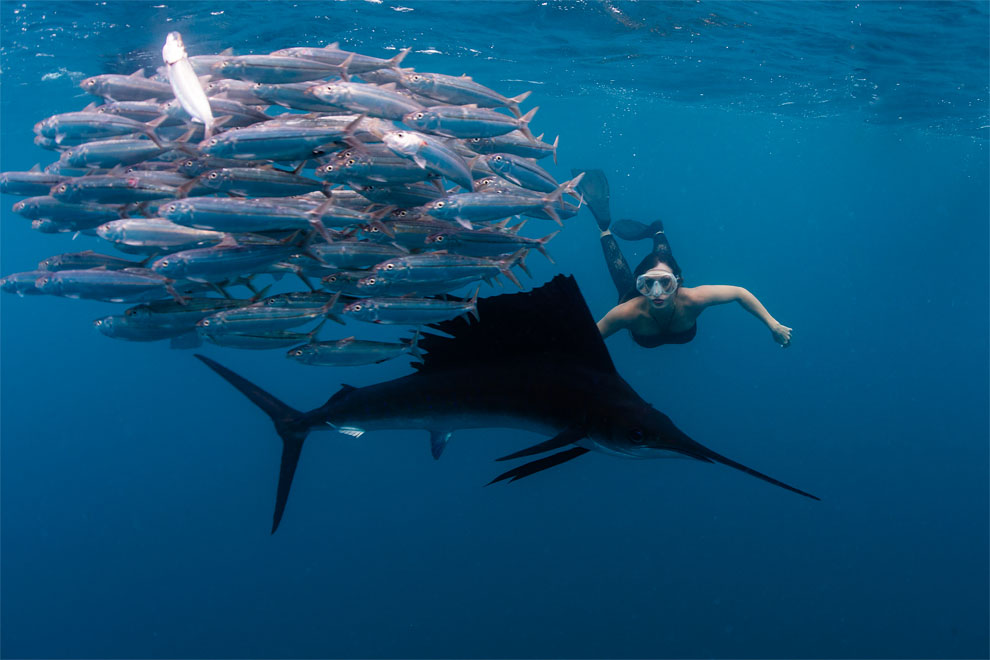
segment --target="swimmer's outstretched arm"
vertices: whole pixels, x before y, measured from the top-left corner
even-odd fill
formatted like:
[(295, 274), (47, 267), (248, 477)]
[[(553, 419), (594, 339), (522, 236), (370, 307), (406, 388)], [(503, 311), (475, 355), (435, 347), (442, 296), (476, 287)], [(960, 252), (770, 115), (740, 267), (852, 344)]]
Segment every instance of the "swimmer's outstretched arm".
[(619, 331), (628, 328), (633, 318), (628, 303), (622, 303), (612, 308), (602, 319), (598, 321), (597, 326), (603, 338), (606, 338)]
[(772, 317), (761, 302), (750, 292), (742, 287), (726, 285), (704, 285), (690, 289), (691, 293), (692, 304), (705, 308), (709, 306), (738, 301), (741, 306), (764, 323), (771, 332), (774, 340), (783, 347), (788, 347), (791, 342), (792, 329), (781, 324)]

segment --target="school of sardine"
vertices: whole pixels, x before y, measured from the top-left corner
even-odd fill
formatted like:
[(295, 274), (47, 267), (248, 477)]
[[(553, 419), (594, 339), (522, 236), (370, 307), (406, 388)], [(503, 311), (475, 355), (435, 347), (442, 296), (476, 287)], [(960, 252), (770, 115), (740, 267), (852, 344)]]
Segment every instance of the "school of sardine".
[[(363, 365), (417, 352), (418, 326), (476, 313), (477, 287), (469, 299), (447, 295), (459, 288), (503, 277), (521, 287), (513, 268), (526, 271), (525, 258), (532, 249), (551, 259), (545, 245), (582, 204), (576, 189), (582, 175), (561, 184), (537, 162), (550, 156), (556, 163), (557, 139), (549, 144), (529, 128), (537, 109), (521, 110), (529, 91), (509, 98), (466, 77), (420, 72), (404, 65), (409, 48), (387, 60), (346, 51), (337, 46), (285, 48), (268, 54), (188, 56), (180, 34), (172, 32), (162, 50), (164, 66), (150, 76), (106, 74), (85, 79), (80, 87), (98, 99), (82, 110), (50, 116), (34, 125), (35, 144), (58, 153), (58, 159), (43, 169), (0, 173), (0, 192), (25, 197), (12, 207), (40, 232), (91, 235), (132, 258), (85, 251), (46, 257), (34, 271), (10, 274), (0, 281), (1, 290), (22, 295), (43, 294), (137, 305), (93, 323), (107, 337), (135, 341), (169, 340), (178, 348), (198, 346), (203, 339), (222, 346), (252, 349), (288, 348), (287, 357), (308, 365)], [(318, 341), (321, 328), (350, 321), (417, 326), (414, 336), (394, 343), (356, 339)], [(537, 239), (519, 234), (529, 218), (557, 223)], [(273, 282), (299, 281), (303, 290), (266, 296)], [(251, 295), (235, 297), (233, 287), (243, 287)]]

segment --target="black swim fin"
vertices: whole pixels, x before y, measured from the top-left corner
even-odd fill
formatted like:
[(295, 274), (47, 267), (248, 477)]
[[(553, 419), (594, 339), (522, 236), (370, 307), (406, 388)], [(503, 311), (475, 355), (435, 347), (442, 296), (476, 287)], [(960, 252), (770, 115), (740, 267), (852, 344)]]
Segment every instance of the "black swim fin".
[(607, 230), (611, 223), (609, 204), (609, 187), (607, 179), (603, 171), (598, 169), (580, 170), (572, 169), (572, 177), (584, 171), (584, 177), (577, 186), (577, 190), (582, 196), (592, 213), (601, 231)]
[(612, 234), (623, 240), (630, 241), (636, 241), (651, 238), (664, 231), (663, 221), (657, 220), (648, 225), (637, 221), (626, 219), (622, 219), (615, 222), (612, 227)]

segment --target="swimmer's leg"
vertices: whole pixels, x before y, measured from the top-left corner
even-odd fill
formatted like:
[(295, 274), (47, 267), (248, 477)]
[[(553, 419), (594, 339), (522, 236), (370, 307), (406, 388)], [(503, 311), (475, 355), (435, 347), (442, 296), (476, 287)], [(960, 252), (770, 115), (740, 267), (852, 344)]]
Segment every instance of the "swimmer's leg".
[(604, 230), (600, 239), (606, 264), (620, 299), (634, 289), (635, 279), (632, 272), (621, 251), (617, 242), (610, 232)]
[[(583, 196), (583, 200), (587, 204), (601, 231), (606, 231), (609, 227), (611, 220), (609, 205), (609, 188), (606, 176), (601, 169), (584, 170), (584, 176), (577, 187), (577, 191)], [(576, 176), (581, 173), (581, 170), (572, 170), (572, 175)]]

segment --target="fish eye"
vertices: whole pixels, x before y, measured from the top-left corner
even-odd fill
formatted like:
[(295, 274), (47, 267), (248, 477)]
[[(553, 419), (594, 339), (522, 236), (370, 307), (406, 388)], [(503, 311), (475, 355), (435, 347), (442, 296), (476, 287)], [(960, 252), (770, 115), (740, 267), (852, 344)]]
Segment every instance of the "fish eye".
[(303, 354), (302, 350), (298, 349), (297, 349), (291, 352), (291, 354), (294, 356), (300, 356)]
[(253, 88), (257, 90), (262, 88), (262, 83), (255, 83), (253, 86)]
[(470, 137), (469, 142), (477, 144), (478, 143), (480, 143), (481, 139), (482, 138), (474, 137), (476, 138), (471, 138)]
[(324, 167), (324, 171), (327, 172), (332, 172), (334, 169), (333, 165), (329, 165), (329, 164)]
[(204, 327), (208, 327), (210, 325), (210, 321), (208, 319), (204, 319), (202, 322), (202, 326)]
[(418, 120), (419, 120), (423, 119), (424, 115), (425, 114), (421, 112), (417, 112), (414, 118)]
[(219, 175), (215, 172), (211, 172), (208, 178), (212, 179), (216, 179), (218, 176)]
[(169, 265), (169, 261), (167, 260), (165, 260), (161, 262), (161, 266), (164, 267), (168, 267)]
[(177, 206), (176, 204), (172, 204), (168, 206), (166, 210), (169, 212), (173, 212), (177, 210)]
[(399, 211), (396, 214), (397, 217), (404, 217), (408, 215), (408, 211), (404, 209)]
[(444, 237), (445, 236), (441, 235), (434, 238), (435, 242), (439, 243), (444, 241)]
[(411, 77), (411, 81), (416, 82), (418, 82), (423, 79), (422, 78), (420, 75), (416, 74)]
[(351, 309), (353, 310), (351, 311), (359, 311), (362, 309), (362, 305), (358, 304), (354, 304)]
[(628, 432), (628, 437), (630, 441), (634, 444), (642, 444), (644, 441), (644, 435), (641, 429), (633, 429)]
[(355, 159), (351, 158), (352, 159), (348, 159), (346, 163), (348, 165), (352, 165), (356, 163)]
[(385, 267), (386, 270), (393, 270), (395, 266), (391, 263), (387, 263)]
[(374, 285), (376, 281), (376, 279), (372, 277), (373, 278), (368, 278), (366, 281), (368, 285)]
[(329, 283), (333, 283), (337, 281), (337, 276), (335, 275), (330, 275), (324, 280)]
[(192, 167), (195, 163), (192, 159), (185, 161), (184, 166), (187, 167)]
[(212, 138), (208, 144), (212, 146), (218, 144), (218, 139), (216, 138)]
[(499, 162), (503, 159), (501, 155), (495, 155), (492, 160), (498, 162)]
[(441, 200), (436, 202), (435, 205), (436, 208), (442, 208), (445, 206), (445, 202)]
[(66, 192), (67, 188), (67, 185), (65, 184), (60, 184), (57, 190), (60, 192)]
[(369, 233), (378, 233), (380, 230), (376, 227), (370, 227), (368, 230)]

